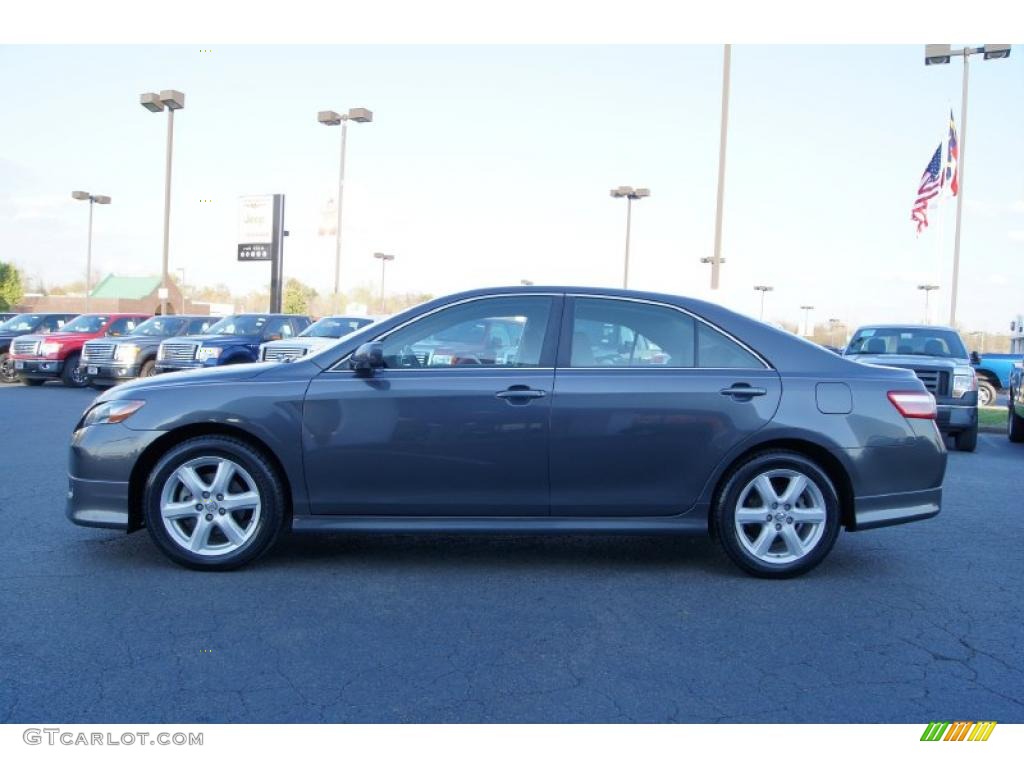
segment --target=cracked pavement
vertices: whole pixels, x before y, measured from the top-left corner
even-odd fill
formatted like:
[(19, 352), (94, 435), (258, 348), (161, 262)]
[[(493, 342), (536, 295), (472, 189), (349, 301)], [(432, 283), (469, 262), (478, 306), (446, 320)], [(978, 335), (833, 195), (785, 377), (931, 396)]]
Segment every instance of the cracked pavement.
[(1024, 634), (1021, 630), (1024, 502), (1024, 445), (1013, 446), (1001, 435), (982, 435), (977, 454), (950, 454), (943, 513), (932, 521), (842, 536), (827, 561), (806, 577), (777, 583), (742, 576), (710, 540), (639, 536), (292, 536), (268, 557), (245, 570), (223, 574), (191, 573), (163, 559), (144, 532), (130, 535), (73, 527), (64, 517), (66, 452), (70, 430), (93, 393), (47, 387), (0, 387), (1, 515), (5, 540), (0, 568), (0, 721), (9, 722), (925, 722), (937, 719), (1024, 721)]

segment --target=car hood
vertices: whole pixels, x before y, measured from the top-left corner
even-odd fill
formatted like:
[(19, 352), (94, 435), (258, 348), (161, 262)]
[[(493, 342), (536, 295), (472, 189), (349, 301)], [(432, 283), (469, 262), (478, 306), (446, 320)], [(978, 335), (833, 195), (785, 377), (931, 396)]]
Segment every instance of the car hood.
[(100, 338), (107, 338), (103, 334), (91, 333), (73, 333), (56, 332), (47, 334), (24, 334), (16, 336), (17, 339), (22, 337), (36, 341), (42, 340), (63, 343), (72, 343), (82, 341), (87, 341)]
[(151, 336), (143, 335), (125, 335), (127, 336), (105, 337), (97, 337), (89, 340), (91, 341), (100, 340), (107, 342), (118, 344), (136, 343), (137, 344), (156, 344), (164, 342), (168, 337)]
[(847, 355), (846, 359), (865, 364), (905, 368), (930, 368), (948, 370), (952, 371), (956, 366), (969, 366), (969, 361), (943, 357), (935, 357), (920, 355), (883, 355), (859, 354), (857, 355)]
[(291, 348), (298, 347), (310, 350), (319, 350), (338, 343), (341, 339), (330, 337), (292, 337), (292, 338), (266, 342), (263, 346), (270, 349), (284, 347)]
[(258, 363), (223, 366), (164, 373), (158, 376), (136, 379), (116, 386), (106, 391), (99, 397), (98, 401), (139, 397), (144, 399), (146, 391), (165, 388), (211, 383), (229, 383), (251, 379), (275, 365)]
[(258, 343), (258, 338), (250, 336), (201, 334), (201, 335), (170, 337), (163, 339), (161, 343), (197, 343), (201, 345), (216, 346), (248, 345)]

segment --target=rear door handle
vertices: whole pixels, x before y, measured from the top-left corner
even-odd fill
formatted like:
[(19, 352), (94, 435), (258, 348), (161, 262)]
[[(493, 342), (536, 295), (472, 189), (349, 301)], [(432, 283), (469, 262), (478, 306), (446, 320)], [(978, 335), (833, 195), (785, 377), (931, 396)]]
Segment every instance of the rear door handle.
[(494, 395), (498, 398), (506, 400), (529, 399), (536, 399), (547, 396), (547, 392), (543, 390), (533, 389), (524, 386), (520, 387), (514, 386), (508, 389), (498, 392)]
[(760, 387), (753, 387), (746, 384), (738, 383), (720, 390), (720, 394), (731, 397), (736, 400), (741, 401), (746, 401), (757, 396), (763, 396), (767, 394), (767, 389)]

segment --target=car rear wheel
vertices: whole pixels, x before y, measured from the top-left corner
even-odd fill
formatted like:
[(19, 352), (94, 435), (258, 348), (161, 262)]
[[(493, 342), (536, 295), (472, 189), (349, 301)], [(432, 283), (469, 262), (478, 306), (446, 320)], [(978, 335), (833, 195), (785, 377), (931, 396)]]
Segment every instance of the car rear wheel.
[(978, 404), (981, 406), (989, 406), (995, 404), (997, 396), (997, 391), (994, 385), (987, 380), (979, 379), (978, 384)]
[(754, 575), (767, 578), (786, 578), (808, 572), (822, 561), (834, 545), (840, 526), (840, 508), (838, 496), (829, 478), (817, 464), (800, 454), (779, 450), (757, 454), (732, 471), (718, 497), (714, 511), (716, 532), (725, 552), (740, 568)]
[(66, 387), (84, 387), (88, 382), (88, 378), (84, 371), (79, 366), (80, 355), (76, 353), (69, 356), (65, 361), (61, 376), (62, 381)]
[(208, 436), (190, 439), (171, 449), (157, 463), (149, 475), (144, 494), (144, 509), (147, 528), (158, 547), (172, 560), (188, 567), (203, 570), (227, 570), (247, 564), (267, 551), (279, 537), (285, 517), (286, 504), (284, 486), (276, 470), (263, 454), (241, 440), (220, 436)]
[(1007, 436), (1010, 442), (1017, 443), (1024, 442), (1024, 417), (1019, 416), (1015, 411), (1012, 396), (1008, 408)]
[(977, 448), (978, 432), (977, 427), (973, 429), (957, 433), (954, 440), (957, 451), (972, 452)]

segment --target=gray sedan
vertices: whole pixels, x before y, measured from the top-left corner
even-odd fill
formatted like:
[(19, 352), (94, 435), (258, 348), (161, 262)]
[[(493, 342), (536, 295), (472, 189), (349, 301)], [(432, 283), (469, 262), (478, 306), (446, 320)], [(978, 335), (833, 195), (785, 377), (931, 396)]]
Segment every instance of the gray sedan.
[(713, 534), (736, 565), (759, 577), (787, 577), (806, 572), (825, 559), (841, 529), (854, 532), (938, 515), (947, 454), (935, 422), (935, 401), (911, 371), (855, 363), (786, 333), (709, 303), (675, 296), (630, 291), (533, 286), (472, 291), (432, 301), (355, 332), (337, 344), (287, 365), (256, 364), (167, 375), (118, 386), (96, 398), (72, 435), (67, 512), (73, 523), (131, 531), (146, 528), (159, 549), (181, 565), (202, 569), (237, 568), (266, 552), (286, 531), (600, 533)]

